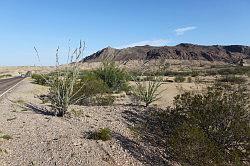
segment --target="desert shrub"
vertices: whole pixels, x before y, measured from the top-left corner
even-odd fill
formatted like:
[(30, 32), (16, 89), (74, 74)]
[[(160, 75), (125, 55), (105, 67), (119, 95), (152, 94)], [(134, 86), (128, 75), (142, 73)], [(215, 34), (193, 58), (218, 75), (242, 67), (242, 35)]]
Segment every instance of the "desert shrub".
[(228, 165), (243, 164), (246, 160), (248, 155), (247, 151), (249, 135), (249, 116), (248, 112), (249, 108), (249, 95), (244, 87), (232, 87), (228, 86), (226, 87), (217, 87), (209, 88), (208, 92), (204, 94), (197, 94), (187, 93), (180, 95), (175, 98), (175, 110), (180, 118), (178, 119), (182, 119), (179, 126), (174, 130), (169, 142), (174, 156), (183, 163), (186, 163), (192, 165)]
[(221, 86), (217, 85), (207, 89), (207, 92), (200, 94), (189, 92), (179, 95), (175, 98), (174, 107), (163, 110), (155, 110), (146, 112), (143, 112), (143, 119), (136, 123), (138, 132), (140, 135), (140, 140), (152, 145), (165, 153), (165, 160), (176, 161), (182, 165), (237, 165), (248, 165), (250, 129), (249, 122), (249, 92), (241, 85), (226, 85)]
[(32, 81), (36, 84), (43, 85), (48, 85), (49, 80), (49, 76), (45, 74), (32, 74), (31, 78), (35, 81)]
[(79, 99), (75, 102), (78, 104), (87, 104), (88, 101), (92, 99), (92, 97), (96, 96), (97, 94), (101, 95), (109, 92), (110, 91), (109, 88), (104, 81), (97, 77), (93, 72), (88, 72), (90, 73), (86, 73), (83, 77), (82, 75), (81, 79), (76, 85), (74, 89), (74, 94), (75, 94), (73, 98), (75, 99), (75, 98)]
[(87, 98), (85, 98), (79, 103), (77, 104), (88, 106), (106, 106), (113, 105), (113, 104), (115, 100), (115, 99), (112, 95), (108, 94), (100, 95), (102, 94), (96, 94), (98, 95), (91, 96)]
[(205, 70), (205, 75), (248, 75), (249, 77), (250, 73), (250, 67), (248, 66), (241, 67), (239, 66), (235, 66), (237, 67), (218, 68), (216, 69), (212, 68), (214, 69)]
[(240, 74), (241, 75), (246, 73), (242, 70), (245, 68), (240, 67), (236, 67), (234, 68), (229, 68), (219, 69), (218, 72), (220, 75), (233, 75)]
[[(81, 97), (82, 96), (75, 97), (76, 92), (75, 91), (80, 76), (80, 71), (79, 67), (80, 61), (82, 58), (82, 53), (85, 47), (86, 46), (81, 44), (83, 43), (80, 41), (79, 47), (73, 51), (72, 56), (68, 57), (70, 60), (69, 64), (64, 67), (63, 70), (60, 67), (58, 54), (59, 48), (57, 50), (56, 59), (56, 68), (55, 72), (51, 75), (48, 82), (48, 86), (50, 87), (49, 92), (49, 98), (48, 98), (54, 111), (56, 116), (63, 116), (68, 110), (69, 105), (71, 104), (75, 104)], [(81, 87), (77, 87), (77, 88), (81, 89)]]
[(165, 70), (161, 71), (143, 71), (145, 72), (139, 71), (132, 71), (131, 70), (130, 75), (135, 76), (181, 76), (185, 77), (186, 76), (190, 76), (195, 77), (201, 74), (202, 74), (202, 72), (197, 70), (196, 72), (196, 70), (190, 71), (174, 71), (168, 70)]
[(200, 73), (197, 71), (192, 71), (191, 73), (191, 77), (194, 77), (199, 76)]
[(0, 131), (0, 139), (3, 139), (8, 140), (13, 138), (9, 135), (7, 134), (5, 134)]
[(221, 82), (225, 82), (235, 84), (242, 84), (246, 82), (247, 80), (246, 79), (242, 77), (238, 77), (234, 75), (228, 75), (224, 76), (216, 81)]
[(98, 131), (93, 132), (89, 134), (88, 138), (90, 139), (99, 140), (106, 141), (111, 139), (112, 138), (111, 131), (109, 128), (103, 128)]
[(182, 77), (191, 75), (193, 73), (189, 71), (165, 71), (164, 75), (167, 76), (182, 76)]
[(94, 101), (93, 99), (94, 103), (92, 104), (96, 105), (101, 106), (106, 106), (113, 105), (114, 101), (115, 101), (115, 97), (114, 97), (109, 94), (105, 95), (99, 96), (94, 97)]
[(218, 75), (218, 71), (214, 69), (210, 69), (212, 70), (205, 70), (205, 76), (213, 76)]
[(147, 76), (140, 79), (143, 81), (155, 81), (155, 77), (153, 76)]
[(187, 78), (188, 83), (191, 83), (192, 82), (192, 78), (190, 77)]
[(134, 81), (164, 81), (164, 79), (162, 77), (158, 76), (135, 76), (137, 77), (132, 77), (131, 80)]
[(185, 77), (181, 76), (176, 76), (174, 79), (175, 82), (180, 82), (178, 83), (183, 82), (185, 81)]
[(55, 111), (55, 115), (60, 116), (62, 116), (67, 112), (69, 105), (74, 103), (74, 91), (73, 91), (76, 84), (76, 76), (74, 75), (68, 75), (66, 72), (65, 75), (61, 76), (55, 76), (50, 79), (49, 86), (50, 86), (49, 93), (49, 99), (53, 109)]
[(104, 62), (102, 67), (101, 67), (95, 71), (96, 76), (102, 80), (103, 80), (112, 91), (119, 92), (125, 90), (127, 90), (127, 82), (129, 78), (128, 79), (128, 74), (122, 69), (121, 69), (117, 66), (116, 66), (114, 62)]
[(82, 111), (80, 110), (75, 109), (71, 109), (71, 111), (70, 111), (72, 114), (73, 115), (76, 117), (80, 117), (82, 113)]
[(0, 75), (0, 79), (3, 78), (12, 77), (12, 75), (10, 74), (3, 74), (5, 75)]
[(115, 98), (114, 97), (110, 95), (111, 91), (105, 82), (98, 77), (97, 76), (94, 72), (86, 72), (83, 76), (82, 74), (80, 81), (76, 83), (75, 87), (74, 88), (74, 95), (72, 99), (76, 99), (75, 102), (75, 104), (84, 105), (103, 105), (101, 106), (112, 105), (113, 103)]
[(152, 103), (160, 99), (159, 95), (160, 95), (161, 92), (158, 92), (159, 87), (163, 84), (159, 81), (155, 80), (156, 81), (143, 81), (135, 82), (136, 84), (132, 89), (132, 93), (135, 98), (142, 102), (144, 102), (146, 107), (147, 107)]

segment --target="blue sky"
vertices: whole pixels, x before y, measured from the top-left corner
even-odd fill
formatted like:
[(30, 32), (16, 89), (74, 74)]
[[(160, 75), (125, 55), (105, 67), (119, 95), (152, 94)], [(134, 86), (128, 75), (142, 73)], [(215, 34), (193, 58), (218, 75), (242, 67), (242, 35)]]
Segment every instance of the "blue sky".
[(75, 47), (80, 39), (86, 41), (87, 47), (84, 55), (86, 56), (98, 50), (108, 46), (119, 48), (129, 46), (149, 44), (154, 45), (175, 45), (184, 42), (209, 45), (214, 44), (237, 44), (250, 45), (250, 0), (87, 0), (0, 0), (0, 65), (31, 65), (38, 64), (33, 47), (36, 46), (39, 52), (42, 64), (47, 65), (53, 65), (55, 60), (55, 51), (58, 45), (60, 46), (60, 54), (62, 62), (67, 52), (69, 38), (71, 47)]

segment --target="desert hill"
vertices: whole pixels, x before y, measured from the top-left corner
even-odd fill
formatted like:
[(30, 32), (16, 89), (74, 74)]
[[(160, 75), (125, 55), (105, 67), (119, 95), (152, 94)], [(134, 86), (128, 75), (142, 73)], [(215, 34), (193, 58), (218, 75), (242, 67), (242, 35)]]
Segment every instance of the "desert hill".
[(121, 49), (117, 49), (109, 47), (103, 49), (83, 59), (82, 62), (99, 62), (104, 60), (123, 61), (123, 62), (131, 60), (153, 60), (162, 58), (166, 59), (187, 60), (198, 60), (214, 62), (217, 61), (229, 63), (236, 63), (240, 61), (238, 60), (245, 59), (250, 59), (250, 46), (236, 45), (229, 45), (225, 46), (219, 45), (206, 46), (202, 45), (198, 45), (183, 43), (175, 46), (164, 46), (158, 47), (146, 45), (144, 46), (138, 46)]

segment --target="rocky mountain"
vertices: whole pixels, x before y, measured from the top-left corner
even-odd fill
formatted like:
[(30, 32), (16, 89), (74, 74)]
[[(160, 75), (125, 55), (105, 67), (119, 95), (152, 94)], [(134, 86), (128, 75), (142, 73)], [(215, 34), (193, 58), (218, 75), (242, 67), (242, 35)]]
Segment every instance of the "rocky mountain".
[(250, 46), (234, 45), (223, 46), (219, 45), (206, 46), (182, 43), (175, 46), (161, 46), (163, 47), (148, 46), (150, 45), (132, 47), (121, 49), (117, 49), (109, 47), (103, 49), (83, 59), (82, 62), (97, 62), (105, 60), (123, 61), (136, 60), (150, 60), (162, 58), (168, 59), (187, 60), (199, 60), (212, 61), (210, 62), (216, 61), (220, 61), (228, 63), (237, 63), (241, 59), (250, 59)]

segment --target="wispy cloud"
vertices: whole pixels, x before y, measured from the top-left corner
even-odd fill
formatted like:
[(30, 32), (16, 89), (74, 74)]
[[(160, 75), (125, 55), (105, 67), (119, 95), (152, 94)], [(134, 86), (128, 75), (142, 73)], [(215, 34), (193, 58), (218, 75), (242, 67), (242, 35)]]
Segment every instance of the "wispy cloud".
[(185, 27), (176, 29), (174, 30), (177, 36), (183, 35), (185, 32), (197, 29), (197, 27), (193, 26), (188, 26), (190, 27)]
[(124, 45), (117, 47), (115, 47), (119, 49), (124, 48), (138, 46), (150, 45), (153, 46), (161, 46), (165, 45), (170, 42), (170, 40), (164, 39), (158, 39), (156, 40), (147, 40), (133, 43), (125, 45)]

